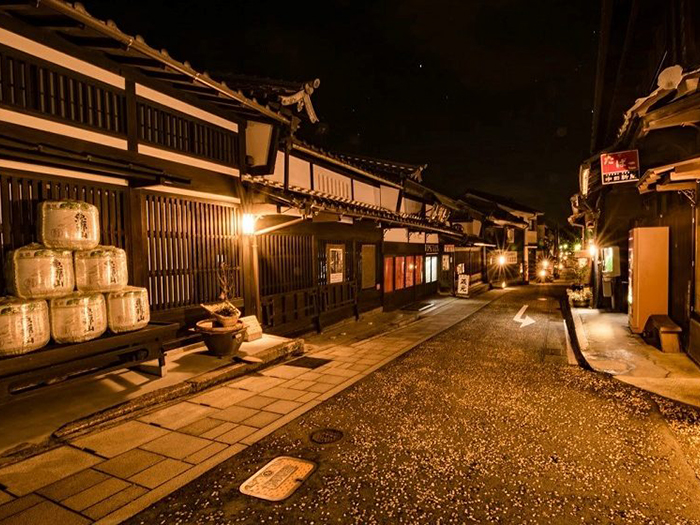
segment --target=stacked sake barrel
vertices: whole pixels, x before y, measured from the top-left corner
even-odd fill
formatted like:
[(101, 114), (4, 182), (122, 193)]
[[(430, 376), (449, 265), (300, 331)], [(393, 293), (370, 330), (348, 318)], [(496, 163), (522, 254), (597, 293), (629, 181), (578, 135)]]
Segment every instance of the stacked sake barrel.
[(23, 354), (42, 348), (52, 339), (57, 343), (77, 343), (91, 340), (101, 336), (108, 328), (115, 333), (137, 330), (146, 326), (150, 319), (148, 296), (145, 288), (129, 287), (126, 252), (118, 247), (99, 245), (99, 213), (95, 206), (81, 201), (46, 201), (39, 204), (38, 223), (39, 242), (22, 247), (9, 253), (5, 269), (10, 296), (0, 298), (0, 357)]

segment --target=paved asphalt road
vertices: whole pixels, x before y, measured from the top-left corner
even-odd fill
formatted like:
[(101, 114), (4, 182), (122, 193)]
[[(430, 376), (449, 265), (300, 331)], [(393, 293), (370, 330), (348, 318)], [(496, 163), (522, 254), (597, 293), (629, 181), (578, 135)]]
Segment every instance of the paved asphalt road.
[[(450, 330), (425, 343), (133, 518), (130, 523), (315, 523), (700, 523), (700, 483), (694, 472), (700, 472), (700, 419), (695, 411), (660, 400), (607, 377), (566, 365), (562, 321), (557, 301), (564, 288), (551, 285), (514, 289)], [(269, 503), (239, 494), (240, 483), (278, 454), (311, 459), (319, 467), (291, 498), (281, 503)], [(336, 444), (321, 446), (310, 441), (309, 433), (324, 426), (342, 430), (346, 436)], [(521, 328), (513, 318), (524, 304), (535, 323)]]

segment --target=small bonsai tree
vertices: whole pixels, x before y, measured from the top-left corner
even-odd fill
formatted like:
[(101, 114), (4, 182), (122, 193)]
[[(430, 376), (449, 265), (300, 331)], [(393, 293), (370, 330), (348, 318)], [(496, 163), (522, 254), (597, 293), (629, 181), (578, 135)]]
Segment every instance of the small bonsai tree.
[(220, 323), (225, 326), (234, 325), (236, 324), (241, 313), (232, 302), (236, 292), (234, 275), (234, 271), (228, 262), (221, 262), (217, 272), (220, 288), (219, 303), (208, 305), (202, 304), (201, 306), (211, 314)]

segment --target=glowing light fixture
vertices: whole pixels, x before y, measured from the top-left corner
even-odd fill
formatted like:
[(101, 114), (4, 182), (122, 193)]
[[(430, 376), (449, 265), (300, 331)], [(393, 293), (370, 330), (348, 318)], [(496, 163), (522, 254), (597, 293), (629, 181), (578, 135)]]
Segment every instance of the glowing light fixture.
[(581, 249), (581, 243), (576, 243), (574, 246), (574, 251), (580, 251)]
[(549, 261), (546, 259), (545, 258), (542, 262), (542, 267), (545, 269), (547, 269), (549, 265)]
[(503, 288), (506, 288), (506, 283), (504, 280), (501, 284), (502, 289)]
[(243, 235), (253, 235), (255, 232), (255, 227), (256, 217), (252, 214), (244, 213), (242, 217), (242, 222), (241, 227)]
[(541, 278), (545, 278), (546, 276), (546, 271), (543, 269), (539, 271), (539, 275)]
[(595, 243), (593, 242), (592, 241), (589, 245), (589, 253), (591, 257), (594, 257), (596, 255), (597, 251), (597, 247)]
[(504, 255), (500, 255), (498, 258), (498, 264), (501, 266), (505, 265), (506, 261), (506, 257)]

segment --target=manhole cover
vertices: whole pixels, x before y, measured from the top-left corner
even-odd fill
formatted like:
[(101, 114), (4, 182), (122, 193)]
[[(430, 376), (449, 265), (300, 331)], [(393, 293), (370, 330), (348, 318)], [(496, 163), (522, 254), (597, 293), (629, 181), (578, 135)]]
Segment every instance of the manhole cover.
[(312, 441), (318, 444), (329, 444), (337, 442), (343, 438), (343, 432), (335, 429), (327, 428), (314, 431), (310, 437)]
[(311, 357), (306, 357), (302, 357), (298, 359), (291, 361), (287, 363), (289, 366), (293, 366), (306, 368), (311, 369), (315, 369), (332, 361), (330, 359), (326, 359)]
[(244, 482), (240, 487), (240, 493), (269, 501), (281, 501), (292, 495), (296, 490), (311, 474), (316, 467), (315, 463), (307, 460), (285, 456), (280, 456), (271, 461)]

